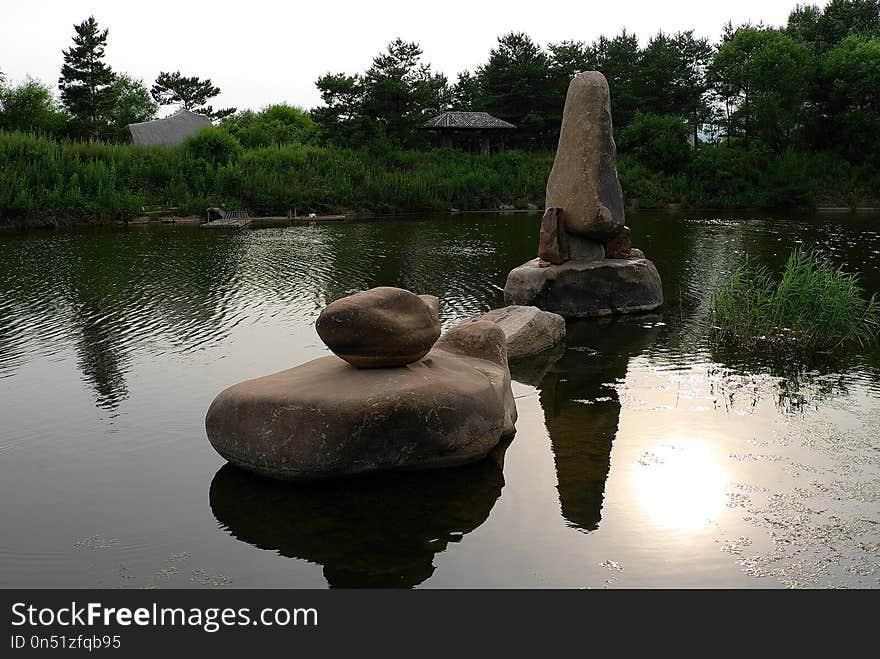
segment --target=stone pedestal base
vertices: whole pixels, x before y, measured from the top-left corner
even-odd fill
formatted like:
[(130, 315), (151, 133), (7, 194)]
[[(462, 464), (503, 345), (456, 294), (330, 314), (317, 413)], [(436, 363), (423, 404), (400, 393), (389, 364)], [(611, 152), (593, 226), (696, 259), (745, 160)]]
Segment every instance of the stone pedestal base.
[(561, 264), (541, 267), (537, 258), (512, 270), (508, 276), (504, 291), (505, 304), (531, 305), (567, 318), (583, 318), (652, 311), (663, 304), (663, 295), (660, 277), (652, 262), (644, 258), (637, 251), (633, 258), (586, 261), (572, 260)]

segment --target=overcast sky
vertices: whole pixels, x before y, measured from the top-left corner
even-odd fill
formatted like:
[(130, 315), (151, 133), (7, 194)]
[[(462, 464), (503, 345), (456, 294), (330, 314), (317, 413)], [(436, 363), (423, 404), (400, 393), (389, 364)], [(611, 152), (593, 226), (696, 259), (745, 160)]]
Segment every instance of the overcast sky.
[(249, 0), (200, 2), (156, 0), (135, 3), (119, 0), (3, 0), (0, 6), (0, 69), (14, 82), (29, 74), (55, 86), (62, 60), (61, 50), (70, 45), (74, 25), (93, 13), (101, 26), (110, 28), (106, 59), (116, 71), (127, 72), (151, 84), (162, 69), (210, 78), (224, 92), (212, 105), (256, 108), (280, 100), (309, 108), (321, 102), (313, 82), (326, 71), (356, 73), (368, 67), (373, 56), (396, 37), (421, 43), (425, 60), (454, 80), (456, 73), (482, 64), (499, 35), (514, 30), (527, 32), (541, 44), (569, 39), (591, 41), (602, 34), (612, 36), (624, 28), (637, 34), (642, 42), (659, 30), (673, 32), (689, 28), (715, 41), (728, 18), (736, 24), (749, 21), (781, 26), (798, 0), (739, 0), (735, 2), (668, 0), (577, 0), (569, 3), (552, 0), (449, 0), (427, 4), (409, 0), (347, 0), (277, 1)]

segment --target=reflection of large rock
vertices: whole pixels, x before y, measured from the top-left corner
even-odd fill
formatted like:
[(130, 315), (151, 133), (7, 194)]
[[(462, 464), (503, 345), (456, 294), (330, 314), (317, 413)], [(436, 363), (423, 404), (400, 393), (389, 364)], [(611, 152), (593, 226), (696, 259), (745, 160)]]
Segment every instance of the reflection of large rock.
[(285, 371), (232, 386), (216, 397), (205, 418), (208, 437), (215, 449), (229, 461), (255, 473), (286, 480), (314, 480), (373, 471), (456, 466), (484, 458), (503, 437), (515, 433), (516, 410), (511, 389), (503, 330), (486, 321), (463, 324), (448, 331), (424, 359), (406, 366), (383, 369), (356, 369), (334, 356), (323, 357)]
[(538, 386), (551, 367), (566, 353), (566, 347), (564, 343), (560, 343), (549, 350), (514, 361), (510, 363), (511, 379), (517, 382), (533, 386)]
[(644, 328), (643, 317), (630, 319), (573, 322), (569, 324), (567, 339), (568, 349), (562, 358), (551, 365), (538, 387), (556, 466), (559, 498), (563, 517), (572, 525), (586, 531), (596, 530), (600, 522), (606, 482), (610, 467), (612, 444), (617, 433), (621, 406), (614, 383), (626, 377), (629, 360), (653, 342), (657, 331)]
[(567, 92), (557, 151), (546, 189), (546, 206), (562, 209), (565, 227), (569, 233), (595, 240), (604, 240), (617, 234), (624, 227), (624, 204), (616, 168), (616, 148), (613, 137), (609, 87), (605, 78), (599, 71), (580, 73), (572, 79)]
[(323, 565), (325, 576), (331, 587), (412, 587), (428, 579), (434, 571), (433, 557), (486, 521), (504, 485), (502, 470), (504, 451), (508, 442), (504, 440), (484, 461), (455, 469), (385, 474), (351, 479), (342, 487), (337, 483), (283, 483), (257, 477), (227, 464), (218, 471), (210, 486), (210, 506), (217, 520), (236, 538), (260, 548), (277, 551), (283, 556), (302, 559)]
[(431, 296), (418, 296), (406, 290), (390, 287), (378, 287), (339, 299), (327, 306), (321, 313), (316, 323), (317, 332), (324, 343), (339, 357), (359, 368), (369, 368), (401, 366), (417, 361), (426, 355), (440, 335), (438, 298)]
[(518, 306), (514, 305), (490, 311), (465, 322), (473, 322), (483, 320), (493, 322), (503, 330), (506, 338), (508, 360), (512, 362), (549, 350), (564, 340), (566, 328), (565, 321), (560, 315), (541, 310), (532, 306)]
[(630, 258), (595, 261), (570, 260), (560, 265), (542, 267), (538, 258), (516, 268), (509, 273), (504, 292), (505, 304), (532, 305), (568, 318), (591, 317), (652, 311), (663, 304), (663, 296), (661, 282), (653, 263), (643, 258)]

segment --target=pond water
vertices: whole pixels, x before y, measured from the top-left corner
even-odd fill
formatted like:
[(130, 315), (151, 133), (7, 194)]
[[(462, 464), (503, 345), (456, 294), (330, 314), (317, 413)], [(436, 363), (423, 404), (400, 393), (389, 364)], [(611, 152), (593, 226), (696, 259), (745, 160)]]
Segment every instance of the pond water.
[(263, 481), (225, 465), (206, 440), (203, 417), (213, 397), (228, 385), (304, 362), (327, 352), (312, 326), (323, 305), (345, 294), (383, 284), (439, 295), (444, 326), (501, 304), (506, 273), (536, 251), (539, 217), (532, 215), (470, 215), (341, 223), (229, 233), (166, 227), (0, 234), (0, 587), (321, 587), (325, 586), (490, 587), (878, 587), (880, 578), (880, 356), (873, 351), (772, 360), (749, 352), (714, 349), (707, 340), (706, 318), (711, 291), (747, 253), (776, 268), (797, 244), (817, 247), (862, 277), (867, 290), (880, 292), (880, 218), (696, 214), (631, 216), (634, 240), (659, 267), (667, 301), (660, 314), (570, 324), (567, 348), (553, 358), (514, 370), (518, 434), (487, 461), (469, 467), (304, 486)]

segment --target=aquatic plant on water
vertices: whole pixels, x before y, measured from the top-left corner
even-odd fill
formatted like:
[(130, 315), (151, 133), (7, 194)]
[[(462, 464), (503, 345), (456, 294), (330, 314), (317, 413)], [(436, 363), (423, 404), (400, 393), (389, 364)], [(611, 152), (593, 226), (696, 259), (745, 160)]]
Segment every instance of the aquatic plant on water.
[(831, 351), (847, 344), (867, 345), (876, 342), (880, 333), (880, 303), (875, 296), (868, 297), (860, 285), (856, 275), (848, 273), (814, 252), (799, 249), (792, 253), (778, 279), (766, 268), (749, 259), (732, 274), (727, 282), (712, 296), (711, 315), (714, 338), (719, 341), (775, 348), (796, 347)]

